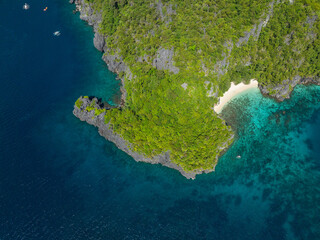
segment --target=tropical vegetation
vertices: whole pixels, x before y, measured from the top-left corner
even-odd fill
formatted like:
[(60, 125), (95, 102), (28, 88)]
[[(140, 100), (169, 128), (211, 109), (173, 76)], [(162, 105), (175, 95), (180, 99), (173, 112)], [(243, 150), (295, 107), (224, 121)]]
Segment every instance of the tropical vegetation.
[[(218, 99), (229, 87), (232, 81), (237, 83), (255, 78), (260, 84), (268, 87), (272, 91), (273, 86), (281, 84), (283, 80), (290, 79), (297, 75), (304, 77), (320, 76), (320, 4), (318, 0), (170, 0), (86, 0), (103, 16), (99, 31), (107, 37), (108, 54), (120, 56), (118, 60), (124, 62), (130, 69), (131, 74), (119, 73), (124, 80), (127, 97), (124, 105), (106, 112), (106, 123), (110, 122), (113, 129), (132, 144), (133, 149), (150, 157), (166, 152), (170, 153), (171, 160), (187, 171), (212, 169), (225, 148), (231, 144), (234, 133), (212, 109)], [(168, 49), (174, 52), (172, 62), (166, 63), (175, 67), (178, 71), (173, 71), (168, 68), (155, 68), (154, 60), (159, 56), (159, 49)]]

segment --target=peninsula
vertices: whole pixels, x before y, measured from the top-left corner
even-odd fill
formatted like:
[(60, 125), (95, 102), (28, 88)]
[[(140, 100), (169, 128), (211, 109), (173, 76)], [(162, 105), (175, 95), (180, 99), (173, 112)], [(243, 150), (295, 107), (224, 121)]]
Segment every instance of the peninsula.
[(95, 33), (94, 44), (96, 48), (104, 53), (103, 59), (108, 65), (109, 70), (117, 73), (122, 82), (122, 98), (118, 107), (107, 106), (96, 97), (80, 97), (76, 102), (73, 113), (81, 120), (98, 127), (100, 134), (138, 161), (161, 164), (179, 170), (186, 178), (194, 178), (197, 174), (214, 171), (219, 158), (227, 149), (233, 141), (235, 134), (219, 115), (224, 104), (238, 92), (249, 87), (258, 87), (263, 94), (281, 101), (289, 97), (296, 84), (319, 84), (320, 66), (320, 3), (316, 0), (242, 0), (237, 2), (229, 0), (206, 1), (190, 0), (138, 0), (70, 0), (80, 13), (80, 18), (92, 25)]

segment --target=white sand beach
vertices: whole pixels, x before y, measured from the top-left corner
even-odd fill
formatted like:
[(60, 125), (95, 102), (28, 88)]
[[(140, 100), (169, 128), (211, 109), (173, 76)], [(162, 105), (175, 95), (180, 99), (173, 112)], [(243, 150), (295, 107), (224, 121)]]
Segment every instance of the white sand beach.
[(230, 87), (219, 100), (219, 103), (214, 106), (214, 111), (219, 114), (222, 110), (225, 105), (234, 97), (239, 94), (249, 89), (256, 88), (258, 88), (258, 81), (254, 79), (251, 79), (249, 84), (240, 83), (236, 85), (232, 82)]

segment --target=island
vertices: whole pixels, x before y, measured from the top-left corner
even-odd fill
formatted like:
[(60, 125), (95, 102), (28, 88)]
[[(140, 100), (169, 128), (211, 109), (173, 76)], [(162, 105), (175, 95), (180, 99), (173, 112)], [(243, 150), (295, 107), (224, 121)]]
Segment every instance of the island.
[(262, 94), (280, 101), (289, 98), (292, 91), (297, 84), (320, 84), (320, 3), (316, 0), (218, 0), (214, 1), (202, 0), (70, 0), (76, 7), (81, 19), (92, 25), (95, 33), (93, 43), (98, 50), (104, 53), (102, 58), (107, 63), (109, 70), (116, 73), (122, 83), (121, 89), (122, 97), (118, 107), (112, 107), (100, 100), (98, 96), (82, 96), (76, 101), (73, 113), (79, 119), (97, 127), (101, 135), (138, 161), (160, 164), (178, 170), (184, 177), (193, 179), (199, 174), (214, 171), (219, 159), (232, 143), (236, 134), (220, 115), (224, 105), (236, 94), (247, 86), (259, 88)]

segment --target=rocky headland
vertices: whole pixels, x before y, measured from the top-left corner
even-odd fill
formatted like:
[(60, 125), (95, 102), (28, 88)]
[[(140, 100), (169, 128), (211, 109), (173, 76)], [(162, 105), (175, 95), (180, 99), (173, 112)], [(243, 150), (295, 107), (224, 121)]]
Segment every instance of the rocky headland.
[(81, 97), (76, 101), (80, 104), (74, 106), (73, 114), (82, 121), (84, 121), (91, 125), (97, 127), (99, 134), (109, 141), (113, 142), (118, 148), (125, 152), (129, 155), (133, 157), (135, 161), (140, 162), (145, 162), (153, 164), (161, 164), (164, 166), (178, 170), (183, 176), (189, 179), (194, 179), (197, 174), (206, 173), (211, 171), (203, 171), (185, 172), (181, 167), (174, 163), (170, 162), (170, 153), (168, 152), (158, 155), (157, 155), (152, 158), (147, 158), (142, 154), (131, 150), (131, 144), (122, 138), (119, 134), (115, 133), (109, 123), (105, 123), (105, 111), (109, 110), (111, 107), (95, 97)]

